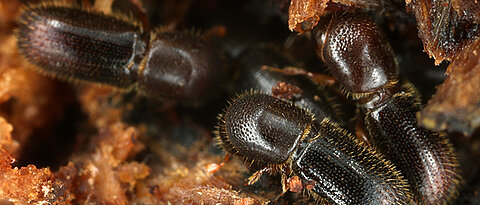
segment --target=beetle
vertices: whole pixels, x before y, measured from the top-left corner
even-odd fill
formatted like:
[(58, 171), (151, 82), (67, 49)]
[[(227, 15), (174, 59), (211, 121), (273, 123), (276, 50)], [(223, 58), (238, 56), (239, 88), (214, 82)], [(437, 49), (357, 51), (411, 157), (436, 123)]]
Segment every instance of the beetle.
[(19, 25), (17, 30), (18, 48), (25, 58), (34, 64), (40, 72), (63, 79), (78, 81), (84, 81), (108, 85), (127, 90), (134, 89), (143, 94), (166, 100), (180, 101), (188, 105), (194, 105), (212, 96), (212, 89), (219, 81), (222, 72), (214, 50), (198, 36), (184, 32), (164, 32), (160, 29), (149, 32), (144, 32), (140, 22), (121, 13), (105, 14), (77, 6), (52, 2), (48, 2), (26, 6), (19, 18)]
[[(312, 188), (308, 190), (312, 195), (327, 202), (335, 204), (410, 204), (412, 199), (407, 183), (391, 162), (384, 159), (382, 155), (365, 146), (347, 131), (331, 121), (327, 118), (317, 122), (311, 113), (290, 103), (265, 94), (251, 93), (241, 95), (235, 99), (220, 117), (217, 134), (220, 141), (225, 150), (243, 159), (250, 164), (256, 163), (261, 168), (250, 177), (249, 184), (253, 184), (264, 172), (273, 173), (280, 172), (282, 176), (282, 182), (286, 183), (287, 176), (299, 176), (303, 183), (313, 183)], [(285, 192), (288, 185), (283, 185)]]
[(445, 134), (430, 131), (420, 126), (417, 121), (416, 114), (421, 109), (416, 91), (410, 86), (401, 87), (398, 82), (398, 69), (390, 47), (369, 17), (361, 14), (351, 15), (346, 14), (329, 18), (320, 24), (314, 32), (313, 36), (318, 56), (325, 62), (330, 73), (338, 80), (345, 91), (357, 102), (367, 126), (369, 140), (378, 151), (385, 154), (391, 161), (395, 163), (408, 180), (415, 195), (416, 201), (423, 204), (438, 204), (451, 200), (459, 186), (458, 165), (453, 148)]

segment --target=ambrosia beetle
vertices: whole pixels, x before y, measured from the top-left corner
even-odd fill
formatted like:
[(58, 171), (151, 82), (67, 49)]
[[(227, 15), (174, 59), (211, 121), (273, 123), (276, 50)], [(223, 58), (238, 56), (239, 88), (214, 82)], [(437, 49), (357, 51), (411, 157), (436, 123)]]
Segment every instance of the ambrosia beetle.
[(247, 93), (236, 98), (220, 117), (220, 123), (218, 127), (218, 135), (223, 145), (228, 152), (240, 157), (248, 163), (263, 167), (250, 178), (249, 184), (254, 183), (264, 172), (271, 173), (281, 172), (284, 191), (289, 187), (286, 183), (288, 176), (299, 176), (303, 183), (313, 185), (309, 192), (317, 198), (333, 204), (410, 204), (412, 199), (407, 183), (396, 169), (392, 163), (372, 149), (365, 146), (347, 131), (325, 117), (319, 122), (307, 111), (296, 106), (289, 102), (278, 99), (268, 95), (256, 93)]
[(367, 16), (360, 14), (354, 15), (339, 15), (326, 20), (317, 27), (314, 36), (314, 40), (317, 46), (317, 54), (323, 59), (332, 75), (336, 78), (347, 93), (355, 99), (367, 126), (369, 141), (375, 148), (393, 162), (408, 180), (414, 193), (415, 200), (423, 204), (439, 204), (449, 200), (455, 193), (459, 183), (458, 166), (452, 146), (444, 134), (430, 131), (420, 126), (417, 121), (416, 114), (421, 108), (416, 91), (410, 86), (398, 86), (398, 69), (390, 47), (374, 24)]
[(221, 75), (221, 71), (214, 50), (197, 36), (183, 32), (163, 32), (159, 29), (152, 32), (145, 32), (138, 21), (121, 13), (104, 14), (79, 7), (58, 3), (49, 2), (33, 5), (27, 5), (20, 17), (17, 32), (19, 50), (28, 60), (37, 66), (39, 71), (46, 74), (64, 79), (76, 81), (84, 81), (109, 85), (123, 89), (135, 89), (144, 94), (162, 99), (180, 101), (186, 104), (195, 104), (210, 97)]

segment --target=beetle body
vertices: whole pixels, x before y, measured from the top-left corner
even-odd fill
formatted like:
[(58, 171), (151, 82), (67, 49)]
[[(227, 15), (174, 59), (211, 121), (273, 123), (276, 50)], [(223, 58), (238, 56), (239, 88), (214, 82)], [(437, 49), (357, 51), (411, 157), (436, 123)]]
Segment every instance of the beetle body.
[(343, 121), (339, 116), (340, 111), (337, 107), (338, 103), (336, 103), (333, 93), (324, 86), (318, 86), (303, 75), (290, 75), (267, 69), (263, 69), (265, 65), (277, 68), (292, 66), (291, 62), (273, 48), (268, 46), (255, 46), (249, 48), (242, 52), (238, 58), (238, 64), (240, 65), (241, 75), (238, 81), (238, 86), (237, 90), (241, 91), (248, 90), (258, 90), (266, 94), (272, 95), (275, 88), (281, 81), (300, 88), (299, 92), (294, 94), (289, 100), (301, 108), (306, 109), (314, 115), (316, 119), (321, 120), (328, 117), (334, 122), (343, 123)]
[(105, 14), (78, 7), (74, 7), (57, 3), (45, 3), (37, 5), (26, 6), (19, 19), (19, 27), (17, 31), (18, 45), (21, 53), (43, 73), (65, 79), (77, 81), (85, 81), (109, 85), (123, 89), (136, 89), (143, 94), (163, 99), (183, 101), (187, 104), (194, 104), (194, 101), (202, 101), (213, 95), (212, 90), (219, 80), (221, 71), (214, 51), (196, 35), (178, 32), (158, 32), (146, 33), (137, 21), (120, 13)]
[(314, 184), (311, 193), (321, 199), (334, 204), (406, 204), (411, 203), (411, 197), (407, 183), (390, 162), (374, 151), (361, 143), (351, 134), (326, 118), (319, 122), (308, 112), (288, 102), (263, 94), (245, 94), (234, 100), (221, 117), (218, 134), (222, 144), (227, 151), (248, 161), (254, 161), (259, 165), (265, 167), (271, 167), (272, 172), (281, 172), (283, 176), (288, 174), (299, 176), (303, 183)]
[(67, 7), (42, 5), (25, 9), (20, 17), (17, 35), (20, 52), (30, 61), (37, 65), (42, 72), (63, 78), (98, 82), (112, 85), (122, 88), (127, 88), (133, 84), (135, 75), (146, 48), (145, 40), (141, 38), (141, 27), (134, 21), (120, 15), (106, 15)]
[(454, 196), (459, 183), (457, 172), (458, 167), (453, 149), (445, 136), (428, 130), (419, 126), (415, 115), (420, 109), (416, 93), (411, 89), (405, 89), (397, 85), (398, 69), (393, 56), (390, 47), (372, 21), (366, 16), (358, 16), (344, 15), (333, 18), (325, 23), (326, 27), (317, 29), (314, 35), (317, 46), (317, 53), (328, 65), (329, 70), (351, 96), (356, 99), (367, 126), (369, 141), (376, 149), (394, 163), (410, 183), (416, 201), (422, 204), (438, 204), (445, 203)]

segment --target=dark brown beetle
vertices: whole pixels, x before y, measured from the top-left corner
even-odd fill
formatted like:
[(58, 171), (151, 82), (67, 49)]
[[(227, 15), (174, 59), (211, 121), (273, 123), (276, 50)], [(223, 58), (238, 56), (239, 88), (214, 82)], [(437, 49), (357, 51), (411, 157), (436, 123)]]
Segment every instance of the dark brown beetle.
[(354, 137), (335, 123), (326, 118), (318, 122), (309, 112), (290, 103), (264, 94), (251, 93), (242, 95), (235, 99), (220, 117), (220, 122), (217, 133), (220, 141), (226, 151), (244, 159), (247, 163), (261, 167), (250, 179), (249, 184), (253, 184), (265, 172), (272, 173), (281, 172), (284, 192), (287, 191), (287, 176), (298, 176), (304, 184), (312, 183), (313, 187), (308, 191), (314, 196), (331, 204), (411, 204), (411, 197), (407, 183), (396, 169), (393, 164), (372, 149), (365, 146)]
[(458, 167), (454, 151), (447, 138), (443, 134), (430, 131), (418, 125), (416, 114), (421, 108), (417, 94), (411, 86), (402, 87), (398, 85), (398, 69), (391, 48), (373, 22), (365, 15), (358, 14), (354, 15), (336, 15), (322, 22), (314, 32), (314, 40), (317, 46), (317, 54), (327, 65), (329, 70), (338, 81), (347, 93), (355, 99), (366, 123), (370, 143), (396, 165), (409, 182), (416, 201), (422, 204), (439, 204), (448, 202), (455, 194), (459, 184)]
[(139, 22), (120, 13), (115, 13), (108, 15), (83, 8), (55, 3), (42, 3), (42, 4), (26, 6), (19, 19), (19, 26), (17, 31), (18, 45), (20, 51), (29, 61), (38, 66), (40, 72), (67, 80), (92, 82), (114, 86), (123, 89), (135, 89), (147, 95), (169, 100), (177, 100), (187, 104), (193, 104), (206, 99), (213, 94), (212, 90), (219, 80), (221, 73), (216, 55), (212, 48), (195, 35), (178, 32), (163, 32), (159, 31), (148, 33), (144, 32)]

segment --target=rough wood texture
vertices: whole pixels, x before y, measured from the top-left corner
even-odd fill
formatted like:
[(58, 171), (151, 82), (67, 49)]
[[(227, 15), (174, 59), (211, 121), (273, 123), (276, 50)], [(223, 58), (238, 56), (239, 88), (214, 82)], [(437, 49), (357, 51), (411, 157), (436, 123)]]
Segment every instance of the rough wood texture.
[(429, 128), (438, 130), (447, 128), (452, 131), (459, 131), (471, 134), (480, 124), (480, 38), (477, 38), (473, 43), (462, 51), (449, 66), (447, 72), (448, 76), (444, 83), (438, 87), (437, 91), (434, 97), (430, 100), (428, 105), (424, 108), (420, 114), (420, 119), (423, 125)]

